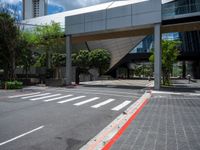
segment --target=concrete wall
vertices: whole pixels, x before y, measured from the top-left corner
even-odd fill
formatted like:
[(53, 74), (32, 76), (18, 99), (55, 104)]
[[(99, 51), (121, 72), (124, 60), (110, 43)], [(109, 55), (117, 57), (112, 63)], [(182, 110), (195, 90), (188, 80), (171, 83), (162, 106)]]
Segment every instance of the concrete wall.
[(111, 60), (110, 69), (117, 63), (127, 54), (142, 40), (144, 39), (144, 36), (134, 36), (136, 37), (122, 38), (110, 39), (106, 40), (88, 41), (88, 45), (91, 50), (98, 48), (103, 48), (107, 50), (111, 53)]
[(22, 8), (24, 8), (23, 12), (24, 10), (24, 18), (22, 19), (28, 19), (33, 18), (33, 13), (32, 0), (24, 0), (23, 3), (25, 6)]
[(65, 21), (66, 25), (66, 34), (77, 34), (102, 31), (111, 30), (131, 28), (142, 28), (142, 26), (153, 25), (153, 24), (161, 22), (161, 0), (144, 0), (140, 2), (136, 0), (130, 0), (123, 5), (123, 1), (117, 1), (112, 4), (109, 8), (102, 10), (99, 11), (82, 14), (70, 16), (67, 16)]

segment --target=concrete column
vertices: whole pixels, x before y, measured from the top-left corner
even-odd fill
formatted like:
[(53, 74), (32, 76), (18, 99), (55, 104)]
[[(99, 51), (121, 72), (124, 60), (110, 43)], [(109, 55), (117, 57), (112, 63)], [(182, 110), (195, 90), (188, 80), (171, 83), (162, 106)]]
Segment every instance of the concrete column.
[(160, 22), (159, 24), (155, 24), (154, 29), (154, 89), (156, 90), (160, 90), (161, 84), (161, 68), (162, 64), (161, 57), (162, 53), (161, 46), (161, 36), (160, 25), (161, 27)]
[(67, 35), (66, 38), (66, 72), (65, 83), (66, 85), (70, 85), (72, 81), (72, 65), (71, 54), (72, 48), (71, 35)]

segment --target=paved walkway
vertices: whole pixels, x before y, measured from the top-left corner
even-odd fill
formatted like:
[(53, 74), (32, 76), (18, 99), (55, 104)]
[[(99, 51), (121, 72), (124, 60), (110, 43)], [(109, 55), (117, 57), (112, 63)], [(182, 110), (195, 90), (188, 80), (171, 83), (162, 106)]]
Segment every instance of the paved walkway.
[(159, 94), (154, 94), (147, 104), (123, 134), (116, 142), (112, 147), (111, 150), (200, 150), (200, 96), (193, 96), (165, 94)]
[(125, 80), (120, 79), (118, 80), (104, 80), (94, 81), (80, 82), (81, 85), (87, 85), (102, 86), (114, 86), (112, 87), (119, 86), (133, 86), (148, 87), (153, 87), (153, 79), (152, 81), (144, 80), (127, 80), (129, 79)]

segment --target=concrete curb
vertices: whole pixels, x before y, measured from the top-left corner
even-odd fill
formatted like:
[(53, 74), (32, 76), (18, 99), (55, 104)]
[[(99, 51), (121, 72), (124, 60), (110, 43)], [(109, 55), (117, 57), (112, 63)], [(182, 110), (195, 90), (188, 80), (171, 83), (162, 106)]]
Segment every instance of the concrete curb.
[(172, 95), (176, 95), (189, 96), (200, 96), (200, 93), (196, 93), (182, 92), (173, 92), (169, 91), (171, 92), (167, 91), (158, 91), (154, 90), (153, 89), (152, 94), (161, 94)]
[[(122, 134), (128, 126), (136, 116), (142, 108), (147, 102), (147, 101), (151, 96), (151, 92), (149, 93), (145, 92), (142, 96), (125, 111), (120, 115), (106, 127), (98, 134), (79, 150), (96, 150), (109, 149), (104, 146), (110, 147), (117, 139), (115, 137), (116, 135), (118, 139), (120, 135), (117, 134)], [(124, 131), (121, 131), (122, 130)], [(116, 139), (113, 139), (114, 138)]]

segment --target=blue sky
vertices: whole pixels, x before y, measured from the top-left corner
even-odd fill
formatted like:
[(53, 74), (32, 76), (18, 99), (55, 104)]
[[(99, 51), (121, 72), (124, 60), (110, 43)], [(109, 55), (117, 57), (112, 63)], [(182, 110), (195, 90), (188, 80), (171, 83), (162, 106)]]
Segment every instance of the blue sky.
[[(106, 2), (113, 1), (111, 0), (48, 0), (48, 14), (51, 14), (65, 11), (79, 8), (93, 5)], [(17, 9), (19, 15), (21, 16), (22, 12), (22, 0), (0, 0), (0, 3), (4, 3), (9, 4), (10, 7), (11, 5), (10, 11), (13, 11), (13, 9)]]
[[(112, 1), (113, 0), (48, 0), (48, 14), (52, 14), (65, 11), (89, 6), (101, 3)], [(10, 5), (11, 6), (10, 11), (13, 11), (13, 9), (17, 9), (18, 13), (21, 19), (22, 13), (22, 0), (0, 0), (0, 3), (5, 3)], [(173, 1), (171, 0), (161, 0), (164, 1)]]

